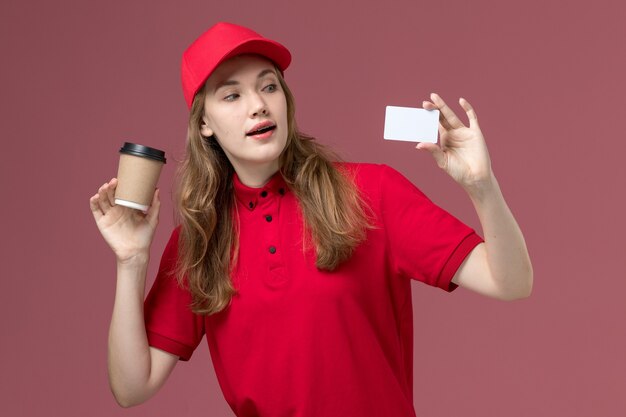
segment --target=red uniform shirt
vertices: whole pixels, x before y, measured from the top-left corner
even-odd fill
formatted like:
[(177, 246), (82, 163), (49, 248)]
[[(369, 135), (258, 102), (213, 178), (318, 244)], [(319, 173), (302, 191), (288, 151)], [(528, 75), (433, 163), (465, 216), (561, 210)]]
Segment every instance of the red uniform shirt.
[(159, 273), (145, 303), (146, 326), (150, 345), (188, 360), (205, 333), (216, 373), (225, 398), (237, 416), (282, 417), (415, 416), (412, 395), (413, 324), (412, 319), (411, 278), (450, 291), (455, 288), (451, 279), (466, 256), (482, 239), (470, 228), (434, 204), (398, 172), (384, 165), (362, 164), (345, 164), (374, 214), (375, 229), (368, 231), (367, 240), (357, 248), (352, 257), (331, 273), (316, 269), (314, 251), (303, 244), (303, 223), (297, 200), (278, 172), (263, 188), (248, 188), (235, 177), (235, 188), (240, 225), (240, 254), (232, 280), (239, 292), (224, 311), (207, 317), (195, 315), (189, 310), (190, 294), (178, 286), (170, 274), (177, 256), (178, 229), (174, 231), (163, 255)]

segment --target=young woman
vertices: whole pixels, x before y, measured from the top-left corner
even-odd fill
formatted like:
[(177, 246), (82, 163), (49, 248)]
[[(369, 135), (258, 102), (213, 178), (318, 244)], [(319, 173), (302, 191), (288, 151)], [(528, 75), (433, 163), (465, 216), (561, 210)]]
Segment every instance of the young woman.
[(159, 219), (159, 190), (146, 214), (114, 204), (115, 178), (102, 186), (89, 202), (99, 230), (117, 257), (117, 286), (109, 339), (109, 378), (116, 399), (123, 407), (139, 404), (151, 397), (163, 384), (178, 360), (188, 360), (205, 334), (216, 373), (225, 397), (237, 416), (357, 416), (377, 415), (414, 416), (412, 393), (413, 326), (410, 281), (415, 279), (451, 292), (458, 285), (491, 297), (508, 300), (529, 296), (532, 285), (532, 269), (523, 237), (500, 192), (474, 110), (466, 100), (459, 100), (470, 120), (467, 128), (438, 95), (433, 94), (423, 107), (441, 110), (440, 145), (421, 143), (417, 147), (431, 152), (439, 166), (466, 190), (478, 213), (485, 239), (437, 206), (395, 170), (383, 165), (339, 163), (312, 138), (297, 131), (293, 98), (281, 75), (291, 62), (287, 48), (240, 26), (220, 22), (202, 35), (184, 53), (182, 70), (183, 88), (190, 111), (186, 157), (180, 169), (177, 199), (180, 226), (175, 229), (164, 252), (156, 281), (144, 302), (144, 291), (150, 244)]

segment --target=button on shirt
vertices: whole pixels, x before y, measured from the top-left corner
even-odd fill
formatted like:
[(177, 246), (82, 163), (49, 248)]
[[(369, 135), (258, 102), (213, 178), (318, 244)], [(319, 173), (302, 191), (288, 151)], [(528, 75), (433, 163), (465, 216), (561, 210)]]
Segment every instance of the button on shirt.
[(372, 211), (375, 228), (368, 231), (367, 240), (358, 247), (352, 257), (332, 272), (318, 270), (315, 266), (315, 251), (306, 232), (297, 199), (278, 172), (263, 188), (248, 188), (234, 176), (240, 247), (238, 261), (231, 280), (238, 291), (225, 311), (206, 317), (189, 312), (190, 295), (169, 274), (177, 256), (178, 228), (174, 231), (163, 256), (159, 273), (145, 303), (146, 326), (150, 345), (188, 359), (205, 334), (213, 364), (225, 398), (237, 416), (289, 416), (312, 417), (359, 416), (414, 416), (412, 392), (413, 326), (410, 280), (417, 280), (450, 292), (455, 287), (451, 280), (462, 261), (482, 239), (470, 228), (434, 204), (398, 172), (384, 165), (364, 164), (342, 164), (338, 166), (352, 177)]
[(287, 243), (283, 236), (285, 232), (280, 229), (296, 227), (293, 219), (285, 218), (281, 213), (292, 211), (298, 206), (292, 193), (287, 198), (283, 190), (288, 187), (281, 175), (277, 172), (266, 185), (260, 188), (248, 187), (241, 182), (236, 174), (233, 179), (240, 227), (240, 244), (239, 261), (234, 276), (234, 284), (246, 285), (251, 275), (256, 276), (263, 275), (264, 285), (269, 287), (281, 286), (287, 283), (286, 261), (285, 257), (288, 252), (282, 244)]

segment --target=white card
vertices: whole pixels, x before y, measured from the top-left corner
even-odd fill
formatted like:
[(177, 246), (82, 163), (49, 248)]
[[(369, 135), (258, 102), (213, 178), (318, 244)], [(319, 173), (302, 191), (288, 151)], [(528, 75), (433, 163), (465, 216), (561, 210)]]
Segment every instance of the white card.
[(436, 143), (437, 139), (439, 119), (439, 110), (426, 110), (422, 108), (399, 107), (395, 106), (386, 106), (384, 133), (384, 139), (389, 140), (396, 140), (418, 142), (427, 142)]

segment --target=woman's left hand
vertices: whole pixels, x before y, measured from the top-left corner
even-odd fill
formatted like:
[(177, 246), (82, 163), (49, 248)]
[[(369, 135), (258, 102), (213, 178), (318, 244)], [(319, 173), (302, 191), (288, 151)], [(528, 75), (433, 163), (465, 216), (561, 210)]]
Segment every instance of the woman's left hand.
[(430, 101), (423, 101), (423, 108), (429, 110), (440, 110), (439, 127), (440, 144), (423, 142), (419, 143), (416, 148), (428, 150), (433, 156), (438, 166), (448, 173), (451, 177), (468, 191), (491, 180), (492, 176), (491, 165), (487, 147), (482, 133), (480, 129), (475, 111), (467, 100), (462, 98), (458, 101), (469, 117), (469, 128), (464, 124), (437, 94), (433, 93)]

